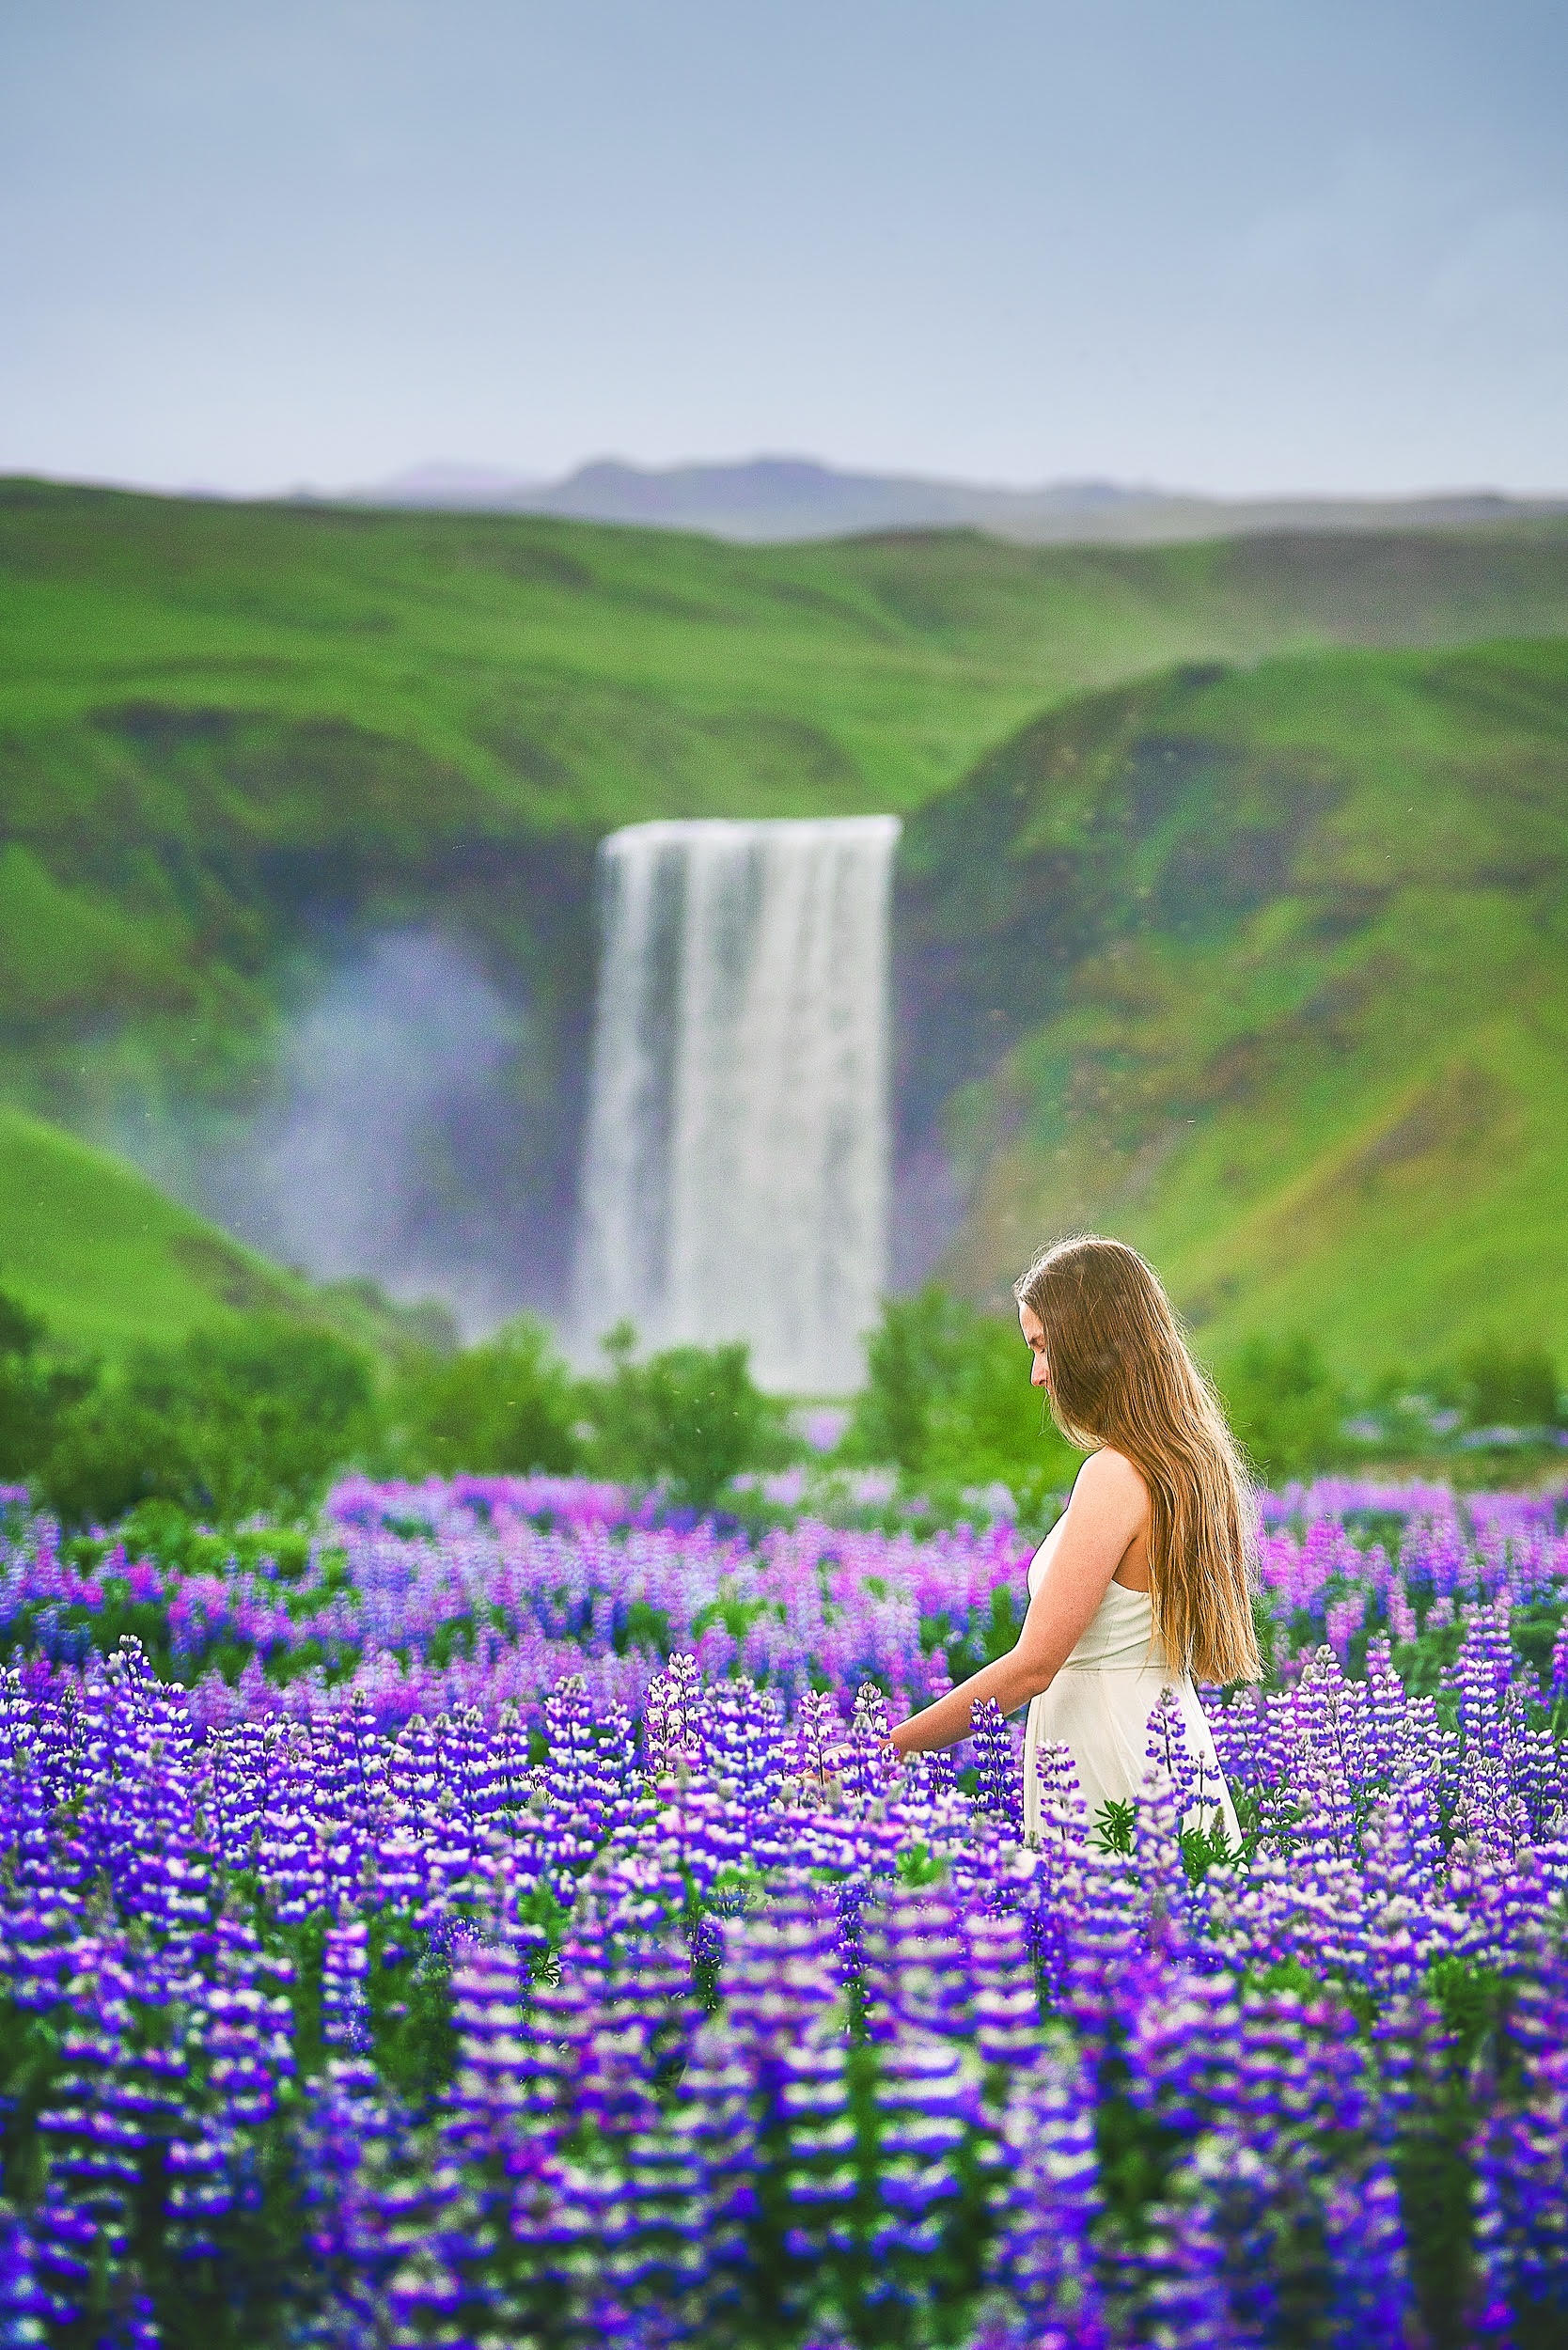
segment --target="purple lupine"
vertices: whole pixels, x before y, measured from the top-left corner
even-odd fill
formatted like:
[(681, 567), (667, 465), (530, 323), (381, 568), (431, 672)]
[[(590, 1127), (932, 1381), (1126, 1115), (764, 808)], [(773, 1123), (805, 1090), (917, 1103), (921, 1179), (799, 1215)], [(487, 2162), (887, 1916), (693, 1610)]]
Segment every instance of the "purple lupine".
[(391, 2107), (370, 2062), (351, 2059), (330, 2061), (322, 2078), (310, 2084), (299, 2141), (299, 2182), (306, 2252), (320, 2285), (321, 2307), (308, 2338), (314, 2350), (353, 2350), (384, 2331), (384, 2288), (397, 2256), (384, 2226), (380, 2191), (395, 2143), (409, 2139), (411, 2117)]
[(1013, 2072), (1007, 2082), (991, 2196), (996, 2225), (988, 2271), (1035, 2329), (1054, 2319), (1072, 2327), (1071, 2339), (1091, 2343), (1099, 2337), (1100, 2294), (1093, 2239), (1104, 2200), (1097, 2171), (1093, 2088), (1080, 2063), (1053, 2047)]
[(1041, 2045), (1042, 2029), (1039, 1995), (1026, 1919), (1019, 1910), (967, 1912), (963, 1928), (966, 1949), (964, 1971), (970, 1987), (975, 2048), (983, 2064), (993, 2068), (995, 2082), (1004, 2082), (1009, 2069), (1030, 2061)]
[[(425, 1529), (398, 1532), (369, 1488), (348, 1535), (355, 1581), (310, 1620), (340, 1645), (343, 1679), (267, 1677), (286, 1643), (262, 1588), (169, 1588), (180, 1641), (239, 1632), (257, 1653), (226, 1700), (164, 1686), (133, 1647), (101, 1664), (76, 1640), (110, 1577), (80, 1574), (36, 1523), (1, 1569), (23, 1656), (0, 1691), (0, 1951), (15, 2013), (39, 2019), (59, 2054), (31, 2130), (39, 2160), (12, 2235), (24, 2323), (86, 2324), (86, 2295), (105, 2290), (104, 2341), (152, 2338), (131, 2228), (161, 2164), (168, 2242), (206, 2260), (241, 2241), (265, 2187), (260, 2144), (296, 2146), (320, 2306), (299, 2313), (301, 2343), (413, 2342), (550, 2324), (661, 2343), (732, 2321), (769, 2229), (816, 2296), (808, 2324), (826, 2342), (874, 2290), (920, 2301), (932, 2263), (976, 2245), (995, 2343), (1090, 2342), (1122, 2323), (1145, 2338), (1265, 2341), (1288, 2324), (1345, 2342), (1408, 2331), (1411, 2290), (1391, 2180), (1413, 2152), (1435, 2160), (1464, 2056), (1431, 1997), (1437, 1963), (1500, 1987), (1486, 2064), (1471, 2076), (1478, 2217), (1476, 2342), (1554, 2319), (1558, 2247), (1563, 1751), (1513, 1640), (1513, 1610), (1561, 1602), (1568, 1573), (1559, 1497), (1509, 1505), (1345, 1485), (1281, 1498), (1264, 1545), (1285, 1684), (1214, 1710), (1222, 1767), (1260, 1817), (1258, 1856), (1188, 1882), (1181, 1831), (1204, 1796), (1169, 1709), (1150, 1721), (1153, 1762), (1127, 1855), (1097, 1850), (1059, 1750), (1039, 1756), (1036, 1842), (1024, 1848), (988, 1765), (977, 1803), (937, 1761), (886, 1772), (880, 1700), (853, 1688), (867, 1671), (917, 1699), (934, 1677), (917, 1643), (933, 1615), (961, 1638), (1021, 1566), (1012, 1534), (916, 1541), (795, 1527), (756, 1546), (517, 1480), (462, 1480), (406, 1498)], [(411, 2113), (376, 2082), (366, 1995), (370, 1919), (450, 1967), (459, 2069)], [(1101, 2203), (1093, 2125), (1101, 2098), (1159, 2135), (1169, 2171), (1137, 2242)], [(320, 1935), (327, 2078), (295, 2085), (289, 1950)], [(1464, 1628), (1441, 1704), (1407, 1693), (1379, 1623), (1403, 1639), (1449, 1617)], [(667, 1620), (684, 1654), (667, 1666), (626, 1639), (634, 1601)], [(479, 1624), (472, 1657), (431, 1668), (434, 1631), (455, 1613)], [(719, 1642), (697, 1622), (720, 1592), (759, 1614)], [(1372, 1512), (1402, 1521), (1397, 1562), (1357, 1530)], [(56, 1611), (30, 1652), (27, 1608)]]
[(987, 1699), (973, 1708), (973, 1736), (976, 1765), (981, 1802), (1014, 1836), (1023, 1833), (1023, 1794), (1018, 1767), (1008, 1726), (994, 1700)]
[(904, 2028), (935, 2030), (947, 2036), (962, 2030), (972, 2002), (963, 1910), (949, 1887), (888, 1888), (862, 1916), (864, 2009), (873, 2040), (892, 2042)]
[(885, 2258), (895, 2249), (928, 2254), (937, 2250), (945, 2229), (954, 2217), (962, 2185), (961, 2157), (981, 2115), (977, 2065), (955, 2040), (901, 2023), (899, 2027), (877, 2047), (877, 2190), (883, 2212), (871, 2232), (870, 2250)]
[(0, 2209), (0, 2340), (19, 2350), (31, 2350), (46, 2342), (43, 2321), (51, 2312), (52, 2297), (38, 2282), (34, 2242), (28, 2226), (14, 2210)]

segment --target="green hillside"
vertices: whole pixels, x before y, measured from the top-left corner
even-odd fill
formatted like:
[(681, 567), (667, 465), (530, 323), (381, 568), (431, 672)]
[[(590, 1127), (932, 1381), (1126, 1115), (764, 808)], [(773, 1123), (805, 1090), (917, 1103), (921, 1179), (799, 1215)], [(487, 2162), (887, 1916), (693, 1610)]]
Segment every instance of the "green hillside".
[(13, 1092), (80, 1116), (101, 1088), (155, 1068), (205, 1089), (241, 1086), (291, 955), (311, 951), (323, 925), (442, 913), (542, 1007), (560, 1063), (584, 988), (590, 843), (616, 823), (651, 815), (913, 809), (1045, 704), (1183, 658), (1250, 659), (1274, 650), (1342, 642), (1448, 643), (1485, 634), (1568, 632), (1568, 525), (1532, 525), (1441, 536), (1286, 538), (1157, 549), (1022, 548), (956, 532), (770, 548), (533, 519), (168, 500), (17, 481), (0, 484), (0, 1077)]
[(274, 1264), (174, 1201), (126, 1162), (17, 1108), (0, 1104), (0, 1292), (42, 1319), (52, 1351), (116, 1356), (133, 1343), (177, 1341), (196, 1328), (231, 1324), (236, 1316), (265, 1315), (332, 1330), (384, 1359), (397, 1359), (413, 1342), (445, 1342), (440, 1318), (390, 1302), (369, 1283), (345, 1280), (318, 1286)]
[(306, 1297), (305, 1285), (275, 1270), (165, 1197), (133, 1168), (25, 1114), (0, 1105), (0, 1290), (43, 1317), (53, 1336), (71, 1348), (116, 1353), (133, 1340), (176, 1340), (196, 1324), (222, 1320), (229, 1310), (298, 1313)]
[[(1562, 1177), (1562, 847), (1568, 525), (1541, 523), (1437, 534), (1286, 537), (1158, 548), (1025, 547), (953, 532), (762, 548), (546, 520), (169, 500), (0, 482), (0, 1097), (98, 1134), (130, 1104), (245, 1102), (265, 1073), (283, 1007), (357, 933), (409, 923), (460, 937), (525, 1016), (526, 1043), (486, 1107), (505, 1181), (490, 1208), (545, 1263), (569, 1213), (592, 983), (592, 847), (615, 823), (657, 815), (902, 810), (909, 820), (898, 901), (905, 1151), (943, 1136), (970, 1204), (947, 1262), (974, 1293), (989, 1295), (1041, 1230), (1093, 1218), (1147, 1243), (1220, 1345), (1245, 1328), (1311, 1324), (1349, 1361), (1446, 1343), (1493, 1321), (1560, 1330), (1568, 1304), (1551, 1249)], [(157, 1195), (59, 1142), (80, 1195), (70, 1215), (13, 1152), (3, 1183), (39, 1214), (0, 1235), (0, 1278), (85, 1340), (180, 1324), (242, 1278), (208, 1230), (168, 1209), (167, 1239), (135, 1239)]]
[(1039, 1236), (1083, 1224), (1111, 1228), (1152, 1252), (1216, 1353), (1249, 1329), (1309, 1328), (1349, 1367), (1420, 1359), (1497, 1331), (1564, 1346), (1568, 1324), (1568, 645), (1513, 642), (1442, 653), (1337, 653), (1267, 662), (1250, 672), (1185, 669), (1080, 702), (1027, 728), (921, 815), (909, 836), (902, 918), (917, 964), (941, 978), (926, 1009), (927, 1114), (942, 1122), (970, 1184), (970, 1210), (948, 1267), (973, 1292), (995, 1295)]

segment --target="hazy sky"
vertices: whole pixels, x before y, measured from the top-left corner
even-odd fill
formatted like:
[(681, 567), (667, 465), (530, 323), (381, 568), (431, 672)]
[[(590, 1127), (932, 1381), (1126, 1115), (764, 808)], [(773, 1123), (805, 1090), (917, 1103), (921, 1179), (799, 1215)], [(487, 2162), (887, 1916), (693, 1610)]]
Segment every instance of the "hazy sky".
[(1223, 490), (1568, 485), (1568, 10), (1550, 0), (0, 0), (0, 469), (243, 489), (364, 482), (429, 458), (553, 473), (598, 452), (654, 461), (771, 450), (1016, 482), (1095, 475)]

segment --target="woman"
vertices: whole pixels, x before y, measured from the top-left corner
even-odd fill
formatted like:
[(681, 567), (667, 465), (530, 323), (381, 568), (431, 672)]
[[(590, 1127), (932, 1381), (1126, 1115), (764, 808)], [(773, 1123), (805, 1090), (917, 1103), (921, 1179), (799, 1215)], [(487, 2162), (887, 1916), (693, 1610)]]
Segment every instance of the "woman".
[(902, 1754), (949, 1747), (971, 1733), (973, 1706), (991, 1698), (1006, 1714), (1029, 1701), (1025, 1755), (1026, 1833), (1038, 1836), (1041, 1816), (1036, 1758), (1042, 1742), (1059, 1741), (1070, 1749), (1091, 1818), (1105, 1802), (1132, 1798), (1145, 1775), (1149, 1716), (1166, 1687), (1174, 1691), (1193, 1763), (1201, 1770), (1202, 1825), (1218, 1816), (1232, 1845), (1240, 1836), (1193, 1679), (1224, 1682), (1258, 1677), (1261, 1668), (1248, 1595), (1254, 1517), (1248, 1482), (1215, 1392), (1192, 1360), (1161, 1282), (1135, 1250), (1116, 1241), (1088, 1236), (1059, 1242), (1040, 1256), (1015, 1286), (1021, 1329), (1033, 1355), (1031, 1384), (1044, 1390), (1062, 1433), (1089, 1450), (1063, 1514), (1035, 1556), (1028, 1573), (1029, 1607), (1015, 1647), (894, 1730), (893, 1744)]

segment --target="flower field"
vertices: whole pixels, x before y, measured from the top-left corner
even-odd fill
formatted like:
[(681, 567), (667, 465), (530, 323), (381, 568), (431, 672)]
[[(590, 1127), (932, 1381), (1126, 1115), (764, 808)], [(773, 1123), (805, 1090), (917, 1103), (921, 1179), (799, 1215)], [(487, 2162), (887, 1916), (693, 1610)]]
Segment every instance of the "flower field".
[(266, 2345), (906, 2344), (1554, 2344), (1568, 2337), (1568, 1781), (1564, 1499), (1329, 1483), (1268, 1501), (1262, 1578), (1272, 1681), (1212, 1707), (1247, 1840), (1235, 1856), (1182, 1831), (1190, 1781), (1178, 1731), (1153, 1717), (1150, 1794), (1125, 1817), (1085, 1818), (1063, 1758), (1052, 1763), (1040, 1848), (1022, 1847), (1016, 1733), (994, 1719), (959, 1754), (892, 1766), (885, 1721), (1012, 1638), (1029, 1546), (1008, 1522), (933, 1534), (817, 1524), (687, 1523), (610, 1487), (540, 1479), (337, 1488), (316, 1536), (68, 1544), (13, 1496), (0, 1554), (0, 1916), (7, 2016), (0, 2049), (0, 2344), (266, 2350)]

